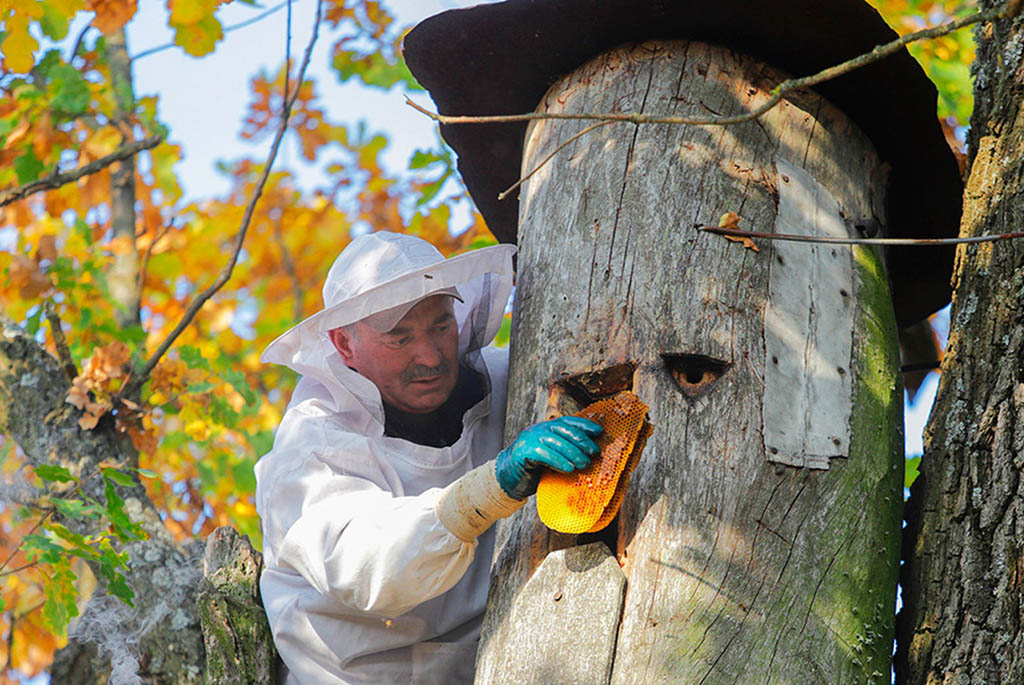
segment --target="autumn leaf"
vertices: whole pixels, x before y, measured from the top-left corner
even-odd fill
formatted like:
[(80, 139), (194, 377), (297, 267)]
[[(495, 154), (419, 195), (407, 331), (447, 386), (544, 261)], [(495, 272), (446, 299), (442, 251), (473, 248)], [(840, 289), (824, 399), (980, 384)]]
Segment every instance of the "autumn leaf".
[(10, 286), (18, 291), (20, 297), (27, 299), (33, 299), (37, 298), (49, 290), (53, 286), (50, 278), (44, 273), (40, 271), (38, 262), (23, 255), (14, 255), (8, 269), (8, 277)]
[(35, 257), (37, 261), (42, 260), (53, 260), (57, 258), (58, 254), (56, 247), (56, 236), (52, 235), (43, 235), (37, 244), (36, 253)]
[(86, 0), (87, 8), (96, 13), (92, 23), (101, 33), (109, 35), (122, 28), (135, 14), (137, 7), (137, 0)]
[[(740, 230), (739, 225), (741, 218), (737, 213), (731, 211), (722, 215), (719, 222), (719, 227), (734, 230)], [(722, 234), (726, 239), (733, 242), (739, 242), (746, 248), (759, 253), (759, 249), (750, 237), (726, 235)]]
[[(0, 51), (3, 55), (4, 66), (7, 71), (18, 73), (28, 73), (34, 65), (34, 51), (38, 49), (38, 42), (29, 32), (29, 21), (33, 14), (29, 7), (25, 7), (24, 11), (20, 10), (5, 19), (6, 36), (0, 44)], [(35, 5), (35, 3), (26, 3), (26, 5)]]

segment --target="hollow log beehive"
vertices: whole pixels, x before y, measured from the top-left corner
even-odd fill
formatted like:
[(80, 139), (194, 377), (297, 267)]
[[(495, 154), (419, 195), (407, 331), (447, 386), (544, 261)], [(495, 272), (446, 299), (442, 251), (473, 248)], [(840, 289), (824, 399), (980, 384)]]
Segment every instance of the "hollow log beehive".
[[(616, 523), (590, 537), (554, 533), (543, 526), (530, 506), (502, 526), (478, 663), (477, 682), (861, 682), (889, 677), (901, 510), (902, 457), (895, 326), (883, 260), (872, 248), (760, 241), (753, 247), (694, 229), (733, 211), (750, 230), (854, 236), (871, 216), (885, 223), (884, 172), (870, 141), (842, 113), (814, 93), (801, 91), (756, 121), (730, 126), (608, 124), (569, 143), (523, 185), (519, 199), (519, 277), (515, 301), (507, 436), (550, 415), (573, 412), (595, 386), (599, 395), (629, 388), (648, 404), (655, 429), (634, 474)], [(545, 112), (635, 112), (673, 116), (735, 115), (758, 107), (784, 75), (751, 58), (702, 43), (662, 41), (629, 45), (601, 55), (554, 85), (538, 107)], [(597, 612), (584, 594), (564, 591), (556, 602), (565, 627), (539, 618), (556, 600), (530, 592), (529, 578), (544, 564), (568, 564), (548, 552), (602, 540), (623, 569), (621, 585), (597, 562), (577, 567), (621, 599)], [(591, 122), (540, 119), (529, 126), (523, 156), (524, 175)], [(604, 635), (605, 653), (578, 653), (572, 635), (582, 630)]]

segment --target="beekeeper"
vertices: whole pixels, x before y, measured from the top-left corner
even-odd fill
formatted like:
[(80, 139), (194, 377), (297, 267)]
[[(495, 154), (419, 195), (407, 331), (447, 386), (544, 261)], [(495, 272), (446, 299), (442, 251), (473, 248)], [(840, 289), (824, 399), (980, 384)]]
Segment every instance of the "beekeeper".
[(324, 308), (275, 340), (263, 353), (262, 361), (283, 364), (302, 375), (274, 439), (273, 449), (258, 462), (256, 498), (264, 533), (261, 593), (277, 647), (287, 667), (289, 683), (471, 683), (494, 543), (491, 523), (516, 511), (534, 491), (543, 466), (567, 472), (586, 466), (597, 451), (598, 424), (568, 416), (529, 427), (508, 447), (502, 445), (508, 355), (489, 345), (500, 327), (512, 282), (513, 246), (493, 246), (446, 259), (426, 241), (407, 235), (379, 232), (355, 238), (334, 261), (323, 286)]

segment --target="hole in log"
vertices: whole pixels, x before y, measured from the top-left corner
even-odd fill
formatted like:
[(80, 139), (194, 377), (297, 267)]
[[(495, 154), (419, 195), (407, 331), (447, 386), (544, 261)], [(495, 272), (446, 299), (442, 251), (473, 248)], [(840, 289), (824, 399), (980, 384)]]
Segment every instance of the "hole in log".
[(692, 400), (704, 394), (730, 367), (730, 363), (703, 355), (687, 354), (663, 354), (662, 358), (673, 379), (685, 397)]
[(633, 386), (633, 379), (636, 366), (635, 362), (625, 362), (589, 372), (566, 376), (558, 380), (555, 385), (561, 386), (581, 408), (601, 399), (612, 396), (624, 390), (631, 390)]

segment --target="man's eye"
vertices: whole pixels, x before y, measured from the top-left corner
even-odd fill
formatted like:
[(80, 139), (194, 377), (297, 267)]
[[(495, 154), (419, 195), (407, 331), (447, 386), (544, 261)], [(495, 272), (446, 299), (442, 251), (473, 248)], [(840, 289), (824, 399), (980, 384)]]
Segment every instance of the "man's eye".
[(402, 347), (408, 343), (410, 339), (407, 335), (404, 337), (391, 339), (386, 343), (388, 347), (394, 348), (398, 348)]

